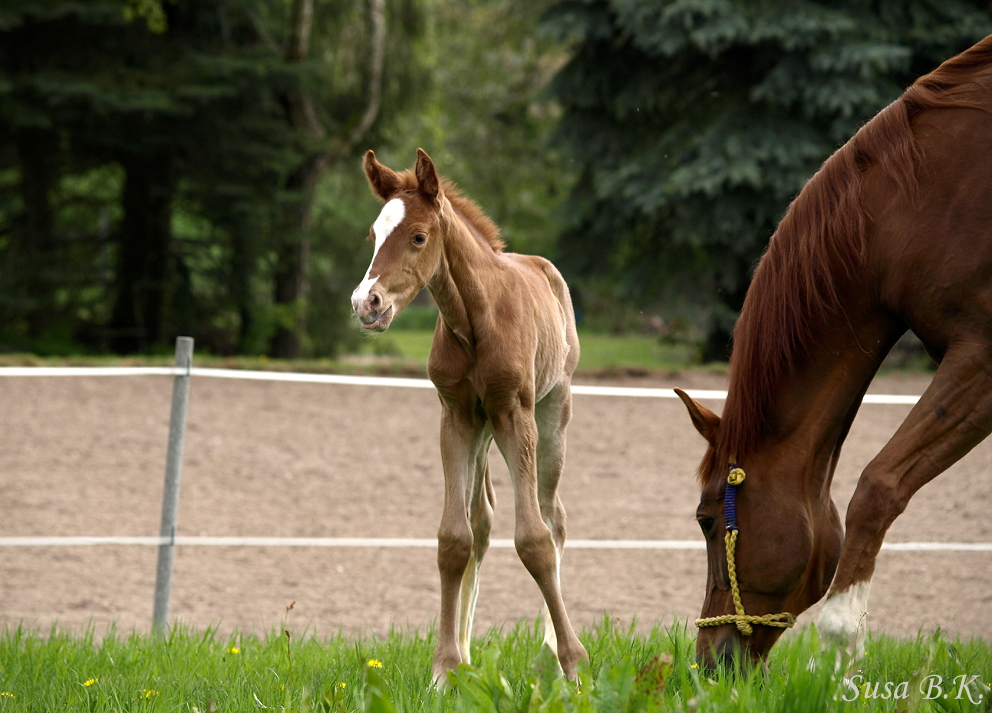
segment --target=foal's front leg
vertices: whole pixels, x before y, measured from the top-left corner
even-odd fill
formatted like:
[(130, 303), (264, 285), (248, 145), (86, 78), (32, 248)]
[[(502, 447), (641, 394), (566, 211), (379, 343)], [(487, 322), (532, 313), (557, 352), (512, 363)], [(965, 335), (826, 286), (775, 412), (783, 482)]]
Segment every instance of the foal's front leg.
[(443, 681), (446, 671), (457, 667), (467, 657), (468, 651), (462, 652), (459, 645), (460, 596), (464, 577), (473, 553), (473, 534), (469, 516), (469, 505), (475, 477), (477, 455), (482, 443), (482, 428), (471, 416), (465, 417), (446, 407), (442, 411), (440, 440), (445, 489), (442, 517), (438, 532), (438, 549), (437, 558), (441, 584), (441, 608), (438, 626), (438, 641), (434, 655), (433, 672), (435, 681)]
[(575, 668), (578, 661), (587, 657), (584, 647), (576, 636), (568, 618), (561, 593), (558, 575), (559, 553), (548, 526), (543, 519), (538, 493), (537, 458), (538, 432), (534, 411), (512, 406), (496, 413), (489, 409), (495, 439), (507, 463), (514, 484), (516, 521), (514, 540), (517, 554), (540, 588), (553, 624), (557, 642), (557, 655), (564, 674), (571, 680), (576, 676)]

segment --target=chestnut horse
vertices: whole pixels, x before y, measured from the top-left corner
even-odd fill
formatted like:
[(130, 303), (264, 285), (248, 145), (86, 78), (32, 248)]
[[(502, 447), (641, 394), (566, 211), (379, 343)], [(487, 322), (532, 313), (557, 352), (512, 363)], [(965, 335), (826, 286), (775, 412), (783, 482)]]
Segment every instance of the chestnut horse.
[(565, 536), (565, 513), (557, 493), (565, 456), (565, 430), (571, 416), (570, 380), (580, 353), (568, 288), (556, 268), (544, 258), (503, 252), (504, 244), (494, 223), (450, 182), (438, 176), (431, 158), (419, 148), (415, 169), (397, 173), (379, 163), (371, 150), (365, 155), (364, 170), (373, 193), (386, 202), (369, 235), (376, 247), (365, 278), (352, 295), (352, 303), (364, 329), (382, 332), (424, 286), (440, 308), (427, 369), (442, 405), (440, 444), (445, 483), (443, 512), (438, 534), (438, 563), (441, 581), (441, 613), (433, 667), (435, 680), (444, 681), (445, 672), (470, 659), (470, 639), (478, 589), (479, 568), (488, 548), (495, 498), (487, 461), (493, 439), (507, 463), (514, 488), (516, 518), (514, 540), (517, 553), (543, 593), (545, 641), (556, 653), (565, 675), (574, 679), (576, 663), (587, 655), (569, 622), (560, 590), (559, 567)]
[[(696, 516), (706, 538), (709, 568), (696, 652), (702, 660), (729, 659), (740, 649), (753, 661), (761, 659), (798, 614), (829, 593), (817, 623), (821, 635), (845, 645), (855, 656), (862, 651), (870, 583), (884, 535), (915, 492), (981, 442), (992, 431), (992, 35), (915, 82), (904, 94), (870, 121), (824, 163), (791, 204), (757, 268), (735, 329), (727, 398), (722, 418), (680, 392), (695, 426), (710, 444), (699, 471), (702, 493)], [(887, 353), (907, 329), (914, 331), (939, 366), (928, 388), (888, 443), (863, 471), (847, 510), (845, 534), (829, 491), (843, 442), (872, 379)]]

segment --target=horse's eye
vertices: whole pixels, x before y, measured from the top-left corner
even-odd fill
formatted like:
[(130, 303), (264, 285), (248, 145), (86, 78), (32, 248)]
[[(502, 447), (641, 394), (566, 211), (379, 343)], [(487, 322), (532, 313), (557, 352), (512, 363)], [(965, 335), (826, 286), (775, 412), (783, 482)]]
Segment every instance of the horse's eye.
[(418, 233), (414, 235), (412, 240), (415, 245), (422, 245), (426, 243), (427, 237), (424, 233)]
[(704, 535), (706, 534), (711, 530), (714, 523), (714, 518), (703, 518), (699, 518), (697, 521)]

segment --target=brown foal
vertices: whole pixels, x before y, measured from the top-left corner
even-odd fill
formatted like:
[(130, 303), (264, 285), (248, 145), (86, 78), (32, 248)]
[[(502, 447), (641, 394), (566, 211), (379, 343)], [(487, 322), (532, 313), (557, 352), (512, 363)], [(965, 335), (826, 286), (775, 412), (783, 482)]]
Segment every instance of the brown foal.
[(371, 189), (385, 204), (368, 237), (376, 246), (366, 276), (351, 297), (362, 328), (379, 332), (426, 286), (440, 309), (427, 370), (442, 403), (440, 442), (445, 483), (443, 512), (438, 534), (438, 564), (441, 582), (441, 614), (433, 667), (435, 680), (444, 681), (445, 672), (470, 659), (470, 641), (481, 563), (488, 549), (495, 499), (487, 461), (493, 439), (507, 463), (514, 487), (516, 520), (514, 538), (517, 553), (544, 596), (545, 642), (556, 652), (564, 674), (574, 679), (576, 663), (587, 656), (569, 621), (560, 590), (559, 566), (565, 539), (565, 513), (557, 493), (565, 457), (565, 431), (571, 415), (570, 379), (580, 355), (570, 294), (559, 272), (544, 258), (506, 253), (498, 228), (450, 182), (439, 177), (431, 158), (419, 148), (415, 169), (397, 173), (379, 163), (371, 150), (365, 156), (364, 167)]

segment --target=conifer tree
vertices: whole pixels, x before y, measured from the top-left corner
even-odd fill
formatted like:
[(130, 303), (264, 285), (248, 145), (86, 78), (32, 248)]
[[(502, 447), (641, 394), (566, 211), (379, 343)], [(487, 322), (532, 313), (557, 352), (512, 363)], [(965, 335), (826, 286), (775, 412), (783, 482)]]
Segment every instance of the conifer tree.
[(578, 283), (580, 293), (608, 293), (614, 300), (639, 305), (664, 299), (669, 304), (701, 304), (710, 312), (707, 358), (725, 358), (730, 328), (742, 303), (752, 269), (791, 199), (826, 157), (913, 80), (992, 31), (992, 8), (987, 1), (954, 0), (940, 3), (918, 0), (883, 2), (799, 0), (563, 0), (545, 15), (544, 28), (573, 41), (574, 55), (555, 78), (551, 90), (565, 108), (557, 137), (579, 164), (580, 176), (565, 213), (574, 218), (558, 242), (562, 266)]

